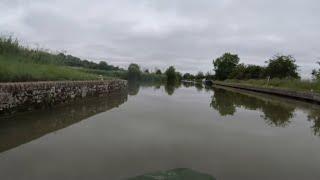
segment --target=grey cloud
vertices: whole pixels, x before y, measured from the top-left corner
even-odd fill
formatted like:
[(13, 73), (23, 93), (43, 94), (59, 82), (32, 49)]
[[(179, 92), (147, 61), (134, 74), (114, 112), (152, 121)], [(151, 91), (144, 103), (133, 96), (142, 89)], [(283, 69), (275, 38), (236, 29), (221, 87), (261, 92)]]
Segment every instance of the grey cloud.
[(248, 63), (262, 64), (276, 53), (294, 54), (300, 67), (303, 77), (308, 77), (315, 64), (316, 59), (320, 56), (320, 20), (320, 2), (316, 0), (226, 0), (201, 0), (197, 1), (189, 0), (145, 0), (133, 1), (127, 0), (89, 1), (71, 0), (67, 1), (59, 0), (55, 1), (43, 0), (25, 1), (19, 0), (2, 0), (0, 4), (0, 31), (13, 33), (30, 44), (37, 43), (53, 50), (64, 50), (78, 56), (98, 61), (105, 58), (111, 63), (125, 67), (131, 62), (137, 62), (147, 68), (164, 68), (170, 65), (174, 65), (181, 71), (187, 71), (196, 72), (201, 70), (205, 72), (212, 69), (212, 60), (227, 51), (239, 54), (242, 62)]

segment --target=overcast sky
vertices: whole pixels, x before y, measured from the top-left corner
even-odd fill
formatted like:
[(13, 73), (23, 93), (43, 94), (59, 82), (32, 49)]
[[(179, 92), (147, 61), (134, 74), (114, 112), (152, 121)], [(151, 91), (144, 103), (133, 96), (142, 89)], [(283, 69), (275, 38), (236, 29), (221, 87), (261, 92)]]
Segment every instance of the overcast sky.
[(26, 44), (56, 51), (64, 50), (73, 55), (97, 61), (106, 59), (108, 63), (124, 67), (133, 61), (147, 68), (164, 68), (170, 65), (176, 66), (178, 70), (184, 72), (188, 71), (193, 72), (201, 71), (206, 72), (212, 69), (212, 59), (216, 58), (226, 52), (236, 53), (241, 57), (241, 62), (253, 64), (262, 64), (275, 54), (280, 53), (293, 55), (300, 66), (300, 72), (303, 77), (309, 77), (312, 68), (316, 67), (315, 63), (320, 56), (320, 0), (314, 0), (86, 0), (0, 0), (0, 33), (5, 34), (11, 34), (20, 39)]

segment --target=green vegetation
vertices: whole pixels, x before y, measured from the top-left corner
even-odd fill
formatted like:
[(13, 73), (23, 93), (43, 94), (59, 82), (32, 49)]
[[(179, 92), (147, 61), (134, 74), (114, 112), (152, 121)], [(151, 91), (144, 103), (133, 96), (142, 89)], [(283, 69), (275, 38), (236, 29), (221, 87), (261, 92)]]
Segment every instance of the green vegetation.
[(95, 80), (103, 78), (103, 79), (116, 78), (151, 82), (152, 81), (162, 81), (166, 78), (159, 69), (154, 73), (150, 73), (148, 69), (142, 72), (137, 64), (131, 64), (127, 70), (126, 70), (110, 65), (103, 61), (97, 63), (75, 57), (71, 55), (67, 55), (63, 53), (54, 54), (47, 51), (35, 49), (26, 48), (20, 45), (19, 42), (11, 37), (0, 37), (0, 82), (36, 81), (61, 80)]
[(172, 66), (170, 66), (165, 72), (167, 78), (167, 82), (175, 82), (176, 80), (176, 72), (174, 67)]
[(219, 80), (224, 80), (228, 78), (229, 78), (230, 74), (235, 70), (240, 60), (240, 59), (237, 55), (229, 53), (225, 53), (224, 55), (220, 57), (215, 60), (213, 60), (213, 62), (215, 73), (215, 77)]
[[(42, 50), (26, 48), (20, 45), (19, 42), (11, 37), (0, 37), (0, 82), (32, 81), (64, 80), (95, 80), (100, 79), (101, 74), (104, 78), (115, 77), (116, 71), (121, 71), (120, 68), (109, 65), (105, 62), (96, 63), (81, 59), (70, 55), (66, 55), (62, 53), (55, 54)], [(107, 70), (110, 73), (107, 75)]]
[(156, 69), (156, 72), (154, 72), (158, 75), (162, 75), (162, 71), (160, 69)]
[(270, 79), (269, 81), (266, 79), (255, 79), (243, 80), (229, 79), (222, 82), (233, 83), (238, 83), (260, 87), (278, 88), (285, 89), (289, 89), (299, 91), (311, 91), (320, 93), (320, 82), (318, 81), (305, 80), (295, 79), (283, 79), (273, 78), (275, 79)]
[(288, 89), (299, 91), (305, 91), (320, 92), (320, 70), (313, 70), (313, 80), (301, 80), (298, 71), (298, 67), (296, 61), (294, 57), (290, 55), (277, 55), (267, 61), (266, 62), (266, 66), (251, 65), (239, 64), (240, 58), (235, 54), (226, 53), (220, 57), (213, 61), (215, 75), (208, 79), (220, 81), (224, 81), (230, 83), (238, 83), (255, 86), (262, 87), (266, 87)]
[(194, 75), (189, 73), (185, 73), (183, 76), (184, 81), (185, 80), (189, 80), (192, 81), (196, 78), (195, 77)]
[(195, 79), (200, 80), (204, 79), (206, 76), (203, 74), (204, 73), (200, 71), (200, 73), (199, 71), (195, 77)]
[(215, 74), (215, 80), (238, 79), (242, 80), (245, 79), (260, 79), (269, 77), (271, 78), (279, 78), (281, 79), (286, 78), (301, 79), (297, 71), (299, 67), (295, 64), (296, 60), (292, 56), (278, 55), (275, 56), (266, 62), (268, 66), (249, 65), (239, 64), (240, 59), (237, 54), (226, 53), (220, 57), (213, 61), (214, 68)]
[(280, 55), (276, 55), (276, 56), (268, 61), (268, 64), (266, 68), (266, 75), (270, 77), (271, 78), (278, 78), (282, 79), (285, 78), (289, 78), (300, 79), (300, 77), (298, 74), (297, 69), (298, 71), (298, 67), (295, 63), (296, 61), (293, 56), (289, 55), (288, 56)]
[[(162, 74), (160, 70), (155, 71), (157, 72), (149, 72), (149, 70), (147, 69), (142, 72), (140, 66), (137, 64), (130, 64), (128, 68), (127, 74), (125, 79), (129, 79), (127, 80), (132, 81), (151, 82), (164, 82), (166, 78), (166, 76)], [(160, 71), (160, 74), (159, 72)]]
[(9, 55), (22, 58), (26, 61), (39, 64), (51, 64), (64, 66), (79, 67), (91, 69), (108, 70), (120, 70), (120, 68), (109, 65), (106, 62), (102, 61), (99, 63), (92, 62), (87, 60), (81, 60), (80, 58), (72, 56), (73, 55), (67, 55), (63, 53), (55, 54), (48, 52), (44, 50), (26, 48), (20, 45), (17, 39), (13, 39), (12, 37), (0, 37), (0, 54), (3, 55)]
[(236, 54), (226, 53), (212, 61), (215, 73), (214, 75), (207, 73), (199, 72), (195, 75), (186, 72), (183, 76), (171, 65), (164, 73), (158, 68), (153, 73), (147, 69), (142, 70), (138, 64), (130, 64), (127, 70), (110, 65), (103, 61), (97, 63), (62, 53), (55, 54), (43, 50), (26, 48), (20, 45), (18, 40), (8, 37), (0, 37), (0, 82), (29, 81), (66, 80), (90, 80), (116, 78), (126, 79), (131, 81), (154, 82), (164, 82), (173, 83), (180, 82), (182, 79), (192, 81), (202, 81), (203, 79), (216, 80), (241, 83), (259, 86), (264, 86), (280, 88), (293, 89), (301, 91), (320, 91), (319, 83), (320, 79), (320, 69), (315, 69), (312, 73), (313, 81), (308, 81), (300, 80), (295, 58), (289, 55), (277, 55), (267, 61), (265, 66), (240, 64), (240, 57)]
[(258, 79), (265, 78), (266, 74), (266, 68), (259, 66), (255, 65), (251, 65), (239, 64), (239, 66), (238, 64), (234, 70), (233, 70), (229, 76), (229, 79)]
[(6, 82), (29, 81), (37, 81), (60, 80), (91, 80), (98, 79), (98, 76), (91, 74), (79, 71), (79, 70), (63, 66), (59, 66), (50, 64), (39, 64), (31, 62), (27, 62), (23, 61), (16, 57), (13, 57), (0, 55), (0, 82)]
[(130, 64), (128, 68), (128, 80), (140, 80), (142, 72), (141, 71), (139, 65), (135, 64)]
[[(320, 81), (320, 69), (316, 70), (315, 68), (312, 72), (312, 76), (314, 80), (316, 80)], [(320, 62), (316, 62), (319, 64), (320, 66)]]

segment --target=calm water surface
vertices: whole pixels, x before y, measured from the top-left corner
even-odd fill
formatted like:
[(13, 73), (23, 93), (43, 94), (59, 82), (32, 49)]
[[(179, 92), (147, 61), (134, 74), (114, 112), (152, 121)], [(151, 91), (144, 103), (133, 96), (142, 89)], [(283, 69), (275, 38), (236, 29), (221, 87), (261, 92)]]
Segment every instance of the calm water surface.
[(137, 86), (130, 86), (129, 95), (115, 95), (111, 97), (99, 98), (91, 98), (77, 102), (71, 105), (60, 106), (49, 110), (40, 110), (0, 117), (0, 180), (14, 179), (21, 180), (30, 179), (34, 180), (53, 179), (124, 179), (146, 173), (177, 168), (187, 168), (213, 175), (219, 180), (247, 179), (245, 180), (296, 179), (320, 179), (320, 109), (318, 105), (272, 96), (218, 87), (211, 89), (189, 86), (173, 87), (167, 86), (141, 87)]

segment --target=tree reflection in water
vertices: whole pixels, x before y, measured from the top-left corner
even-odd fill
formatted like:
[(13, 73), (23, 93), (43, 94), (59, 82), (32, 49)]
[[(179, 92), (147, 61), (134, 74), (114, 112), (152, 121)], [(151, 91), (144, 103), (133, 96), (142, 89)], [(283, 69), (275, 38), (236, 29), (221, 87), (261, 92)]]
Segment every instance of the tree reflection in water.
[(309, 113), (308, 118), (308, 120), (313, 122), (313, 124), (311, 128), (312, 128), (314, 135), (316, 135), (320, 136), (320, 110), (313, 110)]
[[(266, 95), (257, 94), (250, 92), (246, 92), (238, 90), (232, 90), (228, 88), (213, 88), (208, 86), (204, 86), (201, 84), (197, 84), (193, 82), (183, 82), (182, 85), (187, 88), (193, 87), (200, 91), (204, 88), (206, 92), (214, 90), (214, 94), (211, 100), (210, 106), (218, 111), (221, 116), (226, 116), (228, 115), (233, 116), (236, 112), (238, 108), (244, 108), (250, 110), (257, 110), (263, 113), (261, 116), (269, 126), (282, 127), (287, 127), (291, 123), (291, 119), (294, 118), (294, 113), (297, 108), (302, 109), (308, 114), (308, 120), (314, 124), (311, 127), (315, 135), (320, 135), (320, 111), (319, 106), (315, 106), (309, 103), (297, 101), (292, 99), (276, 97), (270, 98), (272, 96)], [(149, 83), (149, 84), (133, 81), (135, 82), (128, 82), (129, 88), (128, 95), (137, 95), (139, 92), (140, 86), (152, 86), (156, 89), (160, 89), (163, 84), (165, 92), (169, 95), (173, 95), (176, 89), (181, 87), (181, 83), (167, 83), (159, 84)]]
[(194, 84), (196, 85), (195, 86), (199, 93), (200, 92), (204, 89), (202, 88), (204, 88), (202, 82), (198, 82)]
[(164, 83), (164, 88), (167, 94), (171, 96), (172, 95), (173, 95), (175, 90), (181, 87), (181, 83), (177, 82), (166, 82), (168, 83)]
[(184, 81), (183, 80), (182, 85), (187, 88), (194, 87), (194, 82), (190, 81)]
[(212, 96), (212, 100), (210, 104), (211, 107), (215, 109), (219, 112), (221, 116), (232, 115), (236, 112), (236, 107), (233, 100), (233, 96), (237, 94), (233, 93), (229, 93), (227, 90), (214, 88), (214, 95)]
[[(286, 98), (275, 97), (269, 98), (272, 96), (266, 95), (257, 94), (250, 92), (245, 92), (238, 90), (232, 90), (228, 88), (213, 88), (208, 86), (204, 86), (193, 82), (183, 82), (182, 85), (187, 88), (193, 87), (197, 89), (200, 93), (204, 88), (207, 92), (213, 89), (214, 93), (211, 100), (210, 106), (218, 111), (221, 116), (233, 116), (236, 112), (238, 108), (242, 108), (250, 110), (257, 110), (263, 113), (261, 116), (269, 126), (282, 127), (287, 127), (291, 123), (291, 119), (296, 115), (294, 113), (297, 108), (302, 109), (308, 113), (308, 121), (313, 122), (312, 129), (314, 134), (320, 136), (320, 113), (319, 106), (314, 106), (309, 103), (304, 103)], [(139, 92), (141, 86), (152, 86), (156, 89), (160, 89), (163, 84), (165, 92), (169, 95), (173, 95), (176, 89), (181, 88), (181, 83), (157, 83), (159, 84), (151, 83), (145, 83), (134, 81), (129, 81), (128, 84), (129, 85), (128, 92), (129, 95), (137, 95)]]
[(264, 113), (262, 116), (265, 120), (270, 126), (285, 127), (289, 125), (291, 120), (294, 116), (295, 107), (278, 102), (274, 101), (268, 101), (251, 96), (239, 93), (218, 88), (214, 88), (214, 94), (211, 101), (210, 106), (215, 109), (219, 112), (221, 116), (234, 115), (237, 107), (240, 108), (244, 108), (250, 110), (258, 110)]
[(128, 81), (128, 95), (134, 96), (138, 94), (140, 89), (140, 83), (137, 81), (132, 80)]

